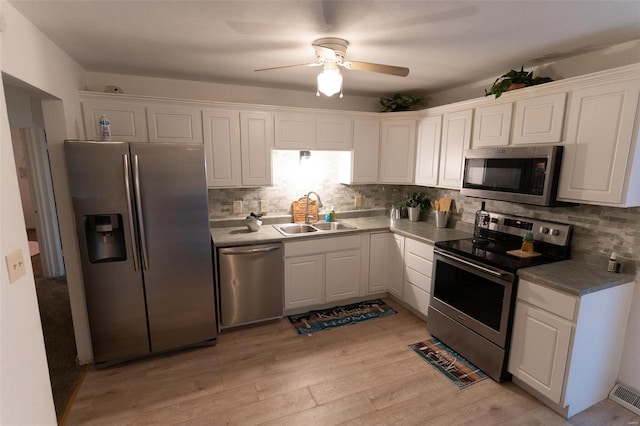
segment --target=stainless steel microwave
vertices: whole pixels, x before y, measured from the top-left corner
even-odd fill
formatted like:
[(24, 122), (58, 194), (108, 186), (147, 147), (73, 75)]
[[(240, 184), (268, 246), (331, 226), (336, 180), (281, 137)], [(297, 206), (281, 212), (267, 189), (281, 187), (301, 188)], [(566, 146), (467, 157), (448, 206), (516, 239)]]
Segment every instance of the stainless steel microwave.
[(563, 146), (537, 146), (535, 147), (518, 147), (467, 149), (464, 153), (464, 170), (461, 195), (535, 205), (548, 206), (564, 204), (556, 201), (558, 183)]

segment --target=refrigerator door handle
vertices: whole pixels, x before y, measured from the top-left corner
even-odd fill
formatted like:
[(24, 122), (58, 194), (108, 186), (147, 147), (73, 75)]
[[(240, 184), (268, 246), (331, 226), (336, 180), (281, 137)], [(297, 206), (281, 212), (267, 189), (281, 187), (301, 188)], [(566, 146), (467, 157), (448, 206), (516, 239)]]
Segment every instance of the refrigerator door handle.
[(140, 186), (139, 163), (138, 155), (134, 155), (133, 158), (134, 180), (134, 189), (139, 228), (142, 253), (142, 262), (144, 270), (149, 270), (148, 254), (147, 250), (145, 230), (142, 207)]
[(138, 250), (136, 242), (136, 237), (133, 214), (131, 190), (130, 173), (130, 165), (128, 155), (124, 153), (123, 157), (124, 171), (124, 179), (127, 202), (129, 225), (131, 237), (131, 246), (132, 250), (134, 267), (134, 271), (137, 271), (139, 267)]

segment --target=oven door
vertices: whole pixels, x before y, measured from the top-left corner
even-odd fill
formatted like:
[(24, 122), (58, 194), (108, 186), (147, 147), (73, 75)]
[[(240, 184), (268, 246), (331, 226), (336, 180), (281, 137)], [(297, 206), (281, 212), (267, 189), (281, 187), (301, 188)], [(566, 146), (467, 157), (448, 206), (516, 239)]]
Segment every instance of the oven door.
[(433, 266), (433, 274), (434, 280), (431, 306), (450, 318), (487, 339), (502, 348), (506, 347), (511, 318), (511, 308), (513, 304), (515, 275), (489, 267), (481, 265), (440, 250), (436, 249)]

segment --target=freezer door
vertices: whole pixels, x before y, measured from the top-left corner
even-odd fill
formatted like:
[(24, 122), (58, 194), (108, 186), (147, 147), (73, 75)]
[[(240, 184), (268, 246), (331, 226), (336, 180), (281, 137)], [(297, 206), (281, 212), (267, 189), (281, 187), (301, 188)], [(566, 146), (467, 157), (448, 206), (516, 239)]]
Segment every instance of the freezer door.
[(208, 200), (205, 176), (204, 147), (199, 144), (132, 143), (130, 147), (133, 163), (134, 186), (137, 190), (137, 195), (143, 271), (146, 293), (151, 347), (153, 353), (207, 341), (216, 338), (216, 317), (215, 313), (213, 267), (208, 212)]
[(131, 239), (135, 228), (128, 201), (126, 184), (131, 182), (130, 167), (125, 162), (129, 157), (128, 144), (119, 142), (95, 142), (65, 141), (65, 151), (82, 268), (86, 302), (90, 326), (94, 360), (96, 364), (136, 357), (150, 353), (142, 276), (137, 260), (136, 239)]

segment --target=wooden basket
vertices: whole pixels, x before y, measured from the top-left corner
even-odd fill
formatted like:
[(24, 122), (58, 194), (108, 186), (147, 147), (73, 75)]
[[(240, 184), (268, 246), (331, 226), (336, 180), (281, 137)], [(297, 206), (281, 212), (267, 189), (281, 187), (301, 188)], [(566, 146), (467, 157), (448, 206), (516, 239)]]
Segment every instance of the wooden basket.
[[(293, 223), (301, 223), (306, 221), (305, 215), (306, 213), (306, 202), (307, 198), (304, 196), (297, 200), (292, 203)], [(318, 205), (316, 200), (309, 199), (309, 215), (311, 216), (309, 219), (310, 222), (318, 222)]]

